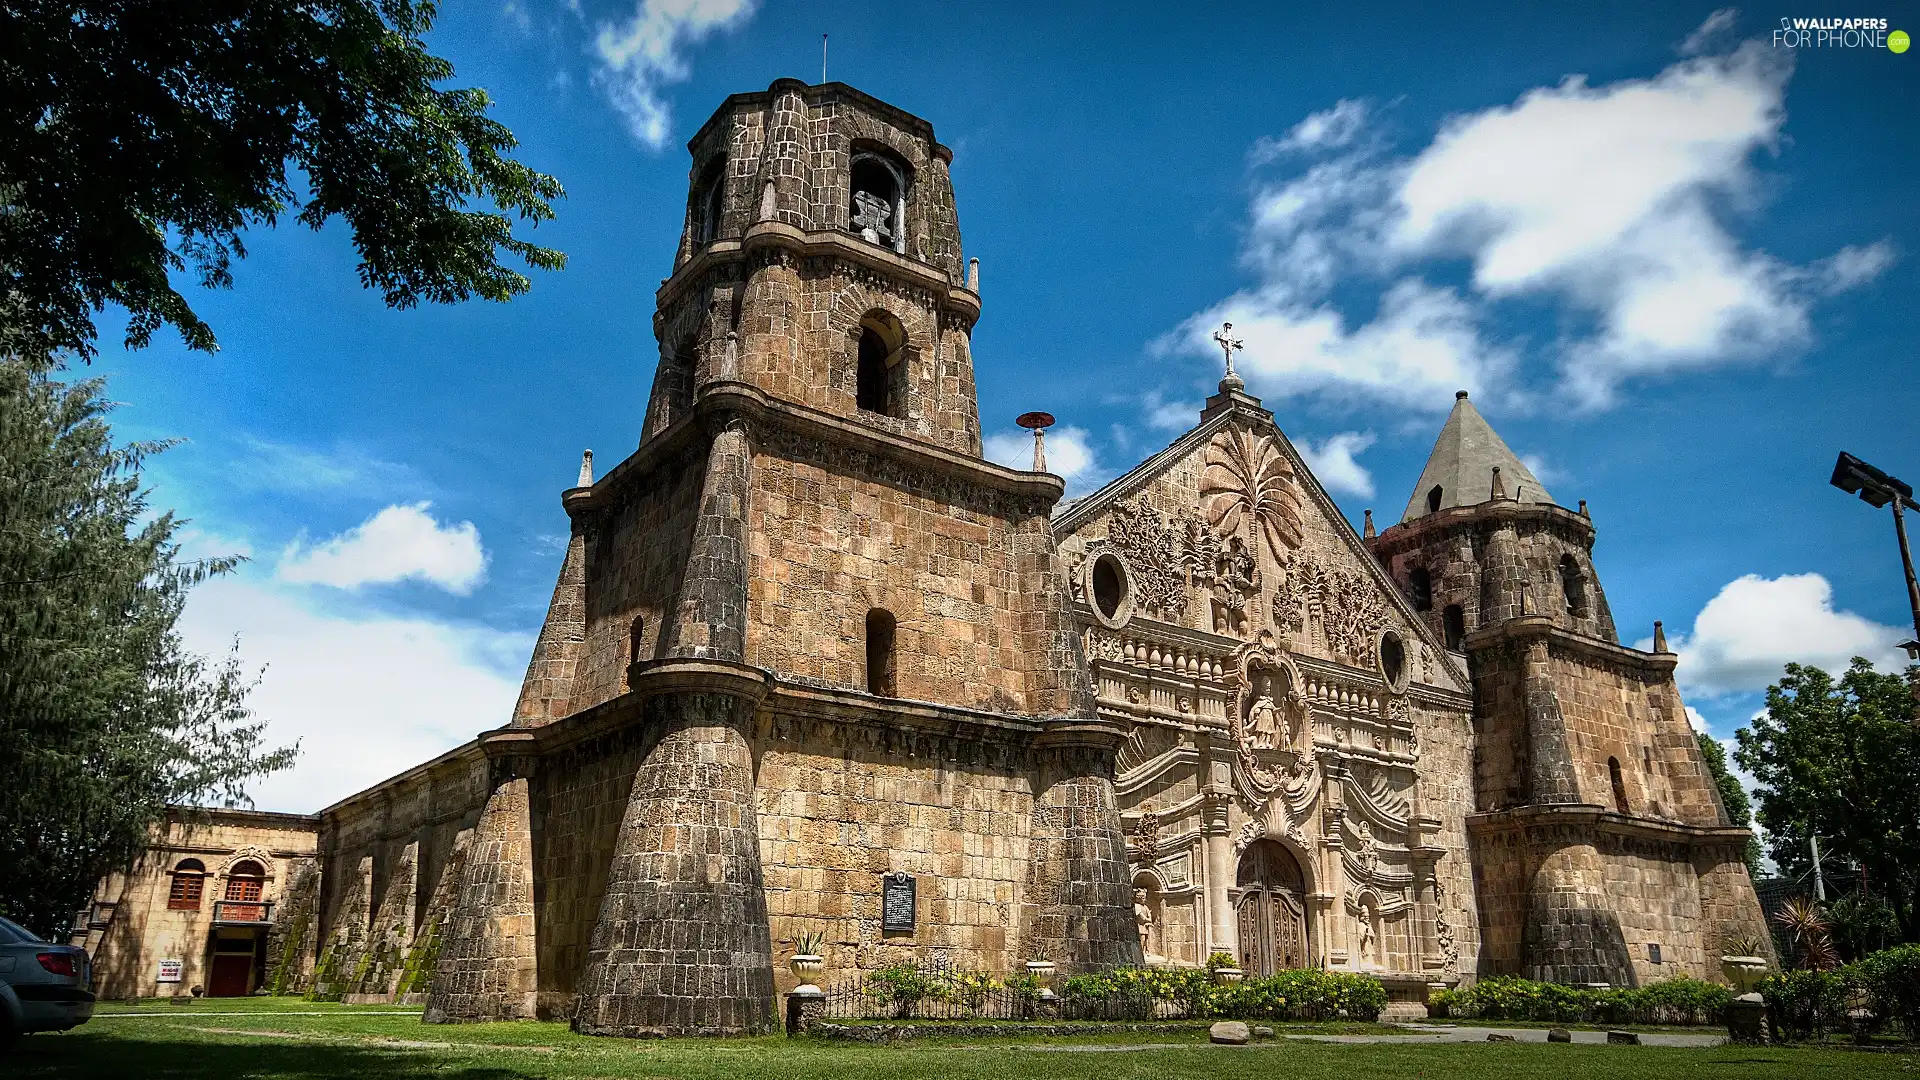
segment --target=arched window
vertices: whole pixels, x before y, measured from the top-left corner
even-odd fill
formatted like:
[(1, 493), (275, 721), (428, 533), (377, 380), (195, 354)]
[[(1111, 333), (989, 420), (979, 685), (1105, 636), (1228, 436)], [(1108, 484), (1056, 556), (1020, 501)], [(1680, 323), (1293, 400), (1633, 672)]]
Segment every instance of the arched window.
[(1127, 586), (1118, 557), (1109, 552), (1101, 554), (1094, 564), (1091, 577), (1092, 593), (1095, 606), (1108, 619), (1117, 618), (1122, 604), (1126, 600)]
[(237, 863), (229, 870), (223, 900), (242, 902), (257, 902), (261, 900), (264, 886), (264, 870), (258, 862), (251, 860), (244, 860)]
[(1465, 633), (1464, 613), (1462, 607), (1456, 604), (1447, 606), (1443, 612), (1443, 627), (1445, 644), (1448, 649), (1457, 651), (1461, 648)]
[(630, 663), (637, 663), (641, 660), (644, 643), (645, 621), (644, 616), (638, 616), (633, 619), (630, 632)]
[(905, 417), (907, 369), (905, 331), (891, 314), (877, 309), (863, 317), (857, 328), (858, 334), (856, 357), (856, 406), (858, 410), (896, 417)]
[(1397, 632), (1388, 630), (1381, 635), (1378, 651), (1380, 671), (1392, 693), (1404, 693), (1408, 680), (1405, 645)]
[(1567, 612), (1576, 617), (1585, 617), (1587, 613), (1587, 598), (1584, 577), (1577, 563), (1571, 555), (1566, 555), (1560, 560), (1559, 569)]
[(884, 609), (872, 609), (866, 617), (866, 673), (869, 694), (884, 697), (895, 697), (895, 655), (896, 619)]
[(1409, 584), (1412, 606), (1418, 611), (1429, 611), (1432, 606), (1432, 584), (1430, 572), (1425, 567), (1416, 567), (1409, 574)]
[(184, 859), (173, 869), (168, 901), (168, 910), (200, 910), (206, 872), (203, 863), (196, 859)]
[(877, 148), (855, 149), (851, 160), (848, 210), (850, 230), (868, 242), (902, 253), (906, 251), (905, 201), (910, 179), (910, 169), (890, 153)]
[(1437, 512), (1441, 506), (1443, 495), (1442, 486), (1436, 485), (1427, 494), (1427, 503), (1428, 513)]
[(1611, 756), (1608, 760), (1608, 766), (1615, 809), (1622, 814), (1626, 814), (1630, 812), (1621, 768), (1617, 758)]
[(724, 208), (725, 175), (727, 162), (725, 157), (719, 157), (710, 163), (695, 186), (693, 205), (693, 237), (695, 246), (705, 245), (719, 236)]

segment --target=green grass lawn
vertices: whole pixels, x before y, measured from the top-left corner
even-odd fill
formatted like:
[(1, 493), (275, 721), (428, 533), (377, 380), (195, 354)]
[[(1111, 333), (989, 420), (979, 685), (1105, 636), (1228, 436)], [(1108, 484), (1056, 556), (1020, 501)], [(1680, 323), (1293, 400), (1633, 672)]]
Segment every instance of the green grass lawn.
[[(1665, 1078), (1914, 1077), (1920, 1065), (1915, 1055), (1792, 1048), (1673, 1049), (1653, 1047), (1524, 1044), (1342, 1045), (1292, 1041), (1246, 1047), (1209, 1047), (1202, 1031), (1079, 1039), (955, 1039), (887, 1048), (788, 1038), (628, 1041), (577, 1036), (557, 1022), (430, 1026), (389, 1007), (331, 1005), (284, 999), (200, 1001), (191, 1006), (103, 1006), (96, 1020), (70, 1033), (24, 1038), (0, 1073), (38, 1080), (105, 1078), (296, 1080), (520, 1080), (524, 1078), (742, 1080), (858, 1080), (905, 1077), (1005, 1080), (1022, 1077), (1130, 1080), (1270, 1078), (1348, 1080), (1416, 1078)], [(1142, 1044), (1172, 1044), (1146, 1049), (1121, 1048)]]

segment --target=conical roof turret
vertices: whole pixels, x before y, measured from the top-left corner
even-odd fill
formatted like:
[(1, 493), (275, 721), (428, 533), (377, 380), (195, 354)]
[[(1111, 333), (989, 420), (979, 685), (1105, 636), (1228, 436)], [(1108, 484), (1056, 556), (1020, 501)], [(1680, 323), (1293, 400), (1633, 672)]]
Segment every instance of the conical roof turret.
[[(1455, 405), (1440, 433), (1403, 516), (1403, 524), (1441, 509), (1480, 504), (1499, 497), (1529, 503), (1554, 503), (1549, 492), (1472, 405), (1467, 391), (1457, 391)], [(1497, 492), (1494, 475), (1497, 468), (1500, 477)]]

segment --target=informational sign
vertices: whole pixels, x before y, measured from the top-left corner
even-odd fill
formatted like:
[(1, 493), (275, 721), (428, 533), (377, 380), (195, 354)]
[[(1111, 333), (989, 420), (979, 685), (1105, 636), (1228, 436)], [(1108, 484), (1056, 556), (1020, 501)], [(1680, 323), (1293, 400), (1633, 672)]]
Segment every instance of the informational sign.
[(162, 959), (158, 963), (157, 983), (177, 983), (182, 980), (183, 960), (177, 959)]
[(910, 875), (903, 873), (888, 873), (883, 878), (882, 917), (882, 932), (913, 932), (915, 927), (916, 891), (916, 879)]

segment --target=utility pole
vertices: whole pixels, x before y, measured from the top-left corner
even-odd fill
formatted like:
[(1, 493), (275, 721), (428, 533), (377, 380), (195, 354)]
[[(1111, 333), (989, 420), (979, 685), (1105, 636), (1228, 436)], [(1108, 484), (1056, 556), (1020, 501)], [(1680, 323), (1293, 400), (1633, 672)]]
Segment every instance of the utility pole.
[(1818, 902), (1825, 903), (1827, 898), (1819, 848), (1816, 836), (1810, 835), (1809, 840), (1813, 864), (1815, 897)]

